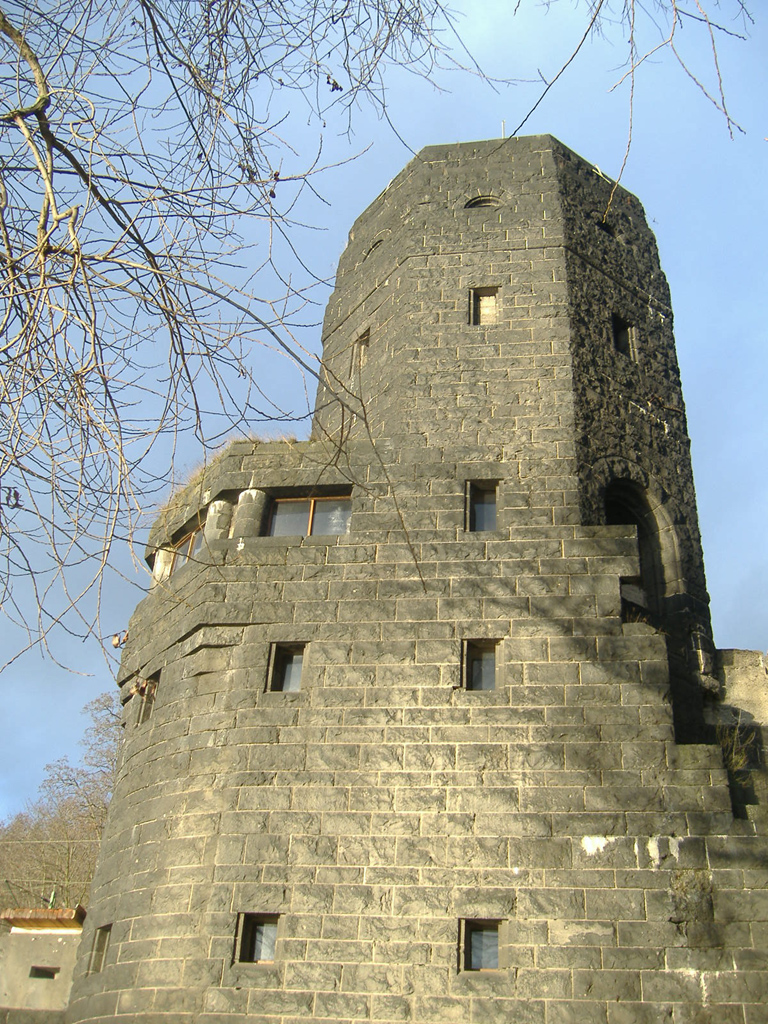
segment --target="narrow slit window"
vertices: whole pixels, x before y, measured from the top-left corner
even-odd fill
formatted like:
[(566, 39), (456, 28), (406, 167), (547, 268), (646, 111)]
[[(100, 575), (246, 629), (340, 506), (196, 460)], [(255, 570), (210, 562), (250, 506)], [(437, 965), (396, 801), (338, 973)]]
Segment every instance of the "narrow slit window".
[(483, 325), (496, 323), (498, 319), (498, 287), (473, 288), (470, 292), (470, 324), (475, 325)]
[(276, 692), (298, 692), (301, 688), (301, 678), (304, 658), (305, 646), (298, 644), (276, 644), (273, 649), (272, 664), (269, 689)]
[(464, 922), (464, 970), (471, 971), (498, 970), (499, 966), (499, 939), (500, 921), (483, 921), (469, 920)]
[(637, 359), (636, 340), (636, 330), (635, 326), (617, 315), (613, 315), (612, 320), (612, 330), (614, 346), (617, 351), (633, 360)]
[(366, 329), (357, 339), (354, 346), (354, 360), (353, 371), (359, 371), (363, 369), (367, 362), (370, 339), (370, 329)]
[(274, 499), (269, 522), (268, 535), (275, 536), (343, 535), (349, 532), (351, 509), (351, 500), (347, 495), (337, 497), (297, 498)]
[(89, 968), (89, 974), (97, 973), (101, 972), (105, 964), (111, 936), (112, 925), (111, 924), (96, 928), (94, 936), (93, 944)]
[(60, 971), (60, 967), (53, 967), (32, 965), (30, 969), (29, 976), (32, 979), (51, 980), (55, 980), (57, 975)]
[(145, 680), (140, 681), (137, 688), (137, 693), (141, 701), (136, 723), (139, 727), (149, 721), (152, 716), (159, 682), (159, 673)]
[(496, 529), (497, 490), (497, 483), (494, 481), (470, 482), (468, 492), (468, 509), (467, 524), (469, 532), (476, 532), (491, 531)]
[(496, 689), (496, 659), (497, 641), (478, 641), (465, 641), (464, 664), (464, 688), (471, 691), (487, 691)]
[(269, 962), (274, 961), (277, 935), (278, 916), (245, 913), (240, 915), (240, 938), (238, 958), (240, 962), (248, 963)]

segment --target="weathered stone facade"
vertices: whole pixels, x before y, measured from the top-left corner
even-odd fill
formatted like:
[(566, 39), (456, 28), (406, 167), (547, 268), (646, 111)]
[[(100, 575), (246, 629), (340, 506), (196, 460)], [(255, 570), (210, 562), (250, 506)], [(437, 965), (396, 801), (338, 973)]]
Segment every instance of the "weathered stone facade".
[[(236, 442), (173, 502), (149, 539), (156, 584), (131, 621), (120, 677), (127, 710), (126, 740), (67, 1021), (297, 1022), (609, 1024), (759, 1024), (768, 1020), (768, 850), (752, 788), (737, 786), (737, 811), (709, 709), (717, 695), (705, 582), (667, 285), (639, 202), (553, 139), (538, 137), (425, 149), (354, 224), (325, 319), (323, 375), (311, 441)], [(276, 501), (292, 497), (349, 499), (349, 528), (269, 536)], [(275, 951), (258, 944), (276, 926)]]

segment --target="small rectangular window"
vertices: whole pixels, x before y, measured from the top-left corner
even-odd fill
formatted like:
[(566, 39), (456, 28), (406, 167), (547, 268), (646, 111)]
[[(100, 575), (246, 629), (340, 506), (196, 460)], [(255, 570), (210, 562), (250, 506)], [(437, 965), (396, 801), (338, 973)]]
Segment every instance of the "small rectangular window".
[(173, 556), (169, 572), (173, 573), (181, 568), (189, 561), (199, 561), (205, 542), (204, 523), (202, 523), (193, 530), (185, 534), (173, 547)]
[(277, 499), (273, 501), (268, 532), (269, 536), (303, 535), (342, 535), (348, 533), (351, 513), (351, 499), (346, 497), (298, 498)]
[(497, 641), (478, 640), (478, 641), (465, 641), (464, 662), (464, 685), (467, 690), (478, 691), (496, 689), (496, 655)]
[(473, 532), (491, 531), (496, 529), (497, 487), (497, 481), (481, 481), (469, 483), (468, 491), (468, 531)]
[(92, 974), (101, 972), (105, 963), (110, 941), (112, 926), (113, 925), (109, 924), (96, 929), (94, 937), (88, 974)]
[(137, 688), (137, 695), (140, 697), (141, 701), (137, 718), (137, 726), (143, 725), (151, 718), (154, 706), (159, 680), (159, 672), (153, 676), (145, 680), (140, 681)]
[(470, 324), (475, 325), (481, 325), (495, 323), (498, 319), (498, 286), (470, 289)]
[(34, 979), (55, 980), (57, 975), (60, 971), (60, 967), (36, 966), (31, 966), (29, 974), (30, 978)]
[(304, 654), (304, 645), (296, 644), (276, 644), (273, 648), (269, 690), (281, 692), (298, 692), (301, 688), (301, 678)]
[(489, 921), (467, 920), (464, 924), (464, 970), (469, 971), (495, 970), (499, 968), (499, 921)]
[(614, 346), (617, 351), (630, 358), (636, 360), (637, 356), (636, 347), (636, 330), (634, 326), (627, 321), (617, 315), (613, 315), (612, 320), (612, 329)]
[(356, 340), (353, 345), (350, 372), (351, 376), (363, 369), (366, 365), (370, 340), (370, 329), (366, 329)]
[(277, 935), (278, 916), (243, 913), (240, 917), (240, 938), (238, 960), (245, 963), (270, 962), (274, 961)]

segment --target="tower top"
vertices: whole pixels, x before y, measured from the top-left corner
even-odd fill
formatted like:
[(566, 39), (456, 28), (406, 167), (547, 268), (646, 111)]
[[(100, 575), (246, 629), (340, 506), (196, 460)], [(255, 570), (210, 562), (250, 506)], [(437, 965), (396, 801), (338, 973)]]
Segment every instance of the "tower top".
[[(318, 391), (315, 425), (316, 435), (340, 429), (359, 431), (363, 420), (376, 437), (403, 432), (402, 401), (418, 402), (425, 415), (410, 420), (408, 428), (420, 432), (444, 417), (451, 393), (434, 391), (435, 373), (461, 362), (463, 373), (490, 370), (489, 387), (499, 382), (508, 393), (511, 379), (501, 365), (490, 367), (488, 357), (512, 340), (567, 349), (572, 330), (568, 291), (587, 265), (601, 268), (603, 285), (623, 291), (624, 318), (647, 320), (642, 352), (635, 353), (645, 372), (677, 379), (677, 367), (671, 335), (660, 345), (659, 325), (671, 320), (670, 298), (654, 239), (639, 201), (550, 135), (425, 147), (355, 221), (339, 263), (334, 290), (327, 307), (323, 331), (323, 365), (327, 385)], [(491, 392), (476, 408), (488, 427), (501, 422), (493, 411), (504, 400)], [(615, 301), (609, 301), (594, 326), (602, 335), (611, 336)], [(434, 400), (431, 409), (413, 376), (414, 369)], [(344, 416), (333, 395), (348, 407)], [(535, 356), (530, 346), (519, 356)]]

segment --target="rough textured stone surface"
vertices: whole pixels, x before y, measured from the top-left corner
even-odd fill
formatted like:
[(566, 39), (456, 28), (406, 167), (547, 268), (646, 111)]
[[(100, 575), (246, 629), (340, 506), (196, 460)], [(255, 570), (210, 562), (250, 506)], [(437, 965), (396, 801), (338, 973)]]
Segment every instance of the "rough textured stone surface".
[(753, 722), (768, 728), (768, 665), (765, 655), (760, 651), (720, 650), (718, 654), (717, 661), (718, 675), (722, 683), (723, 699), (745, 723)]
[[(735, 820), (728, 772), (702, 710), (715, 685), (706, 592), (667, 287), (638, 201), (552, 139), (541, 137), (426, 149), (354, 224), (325, 320), (323, 380), (310, 442), (237, 442), (171, 505), (149, 538), (156, 584), (133, 618), (119, 678), (126, 703), (126, 740), (67, 1021), (297, 1022), (612, 1024), (764, 1021), (768, 970), (768, 846), (752, 804)], [(275, 497), (351, 495), (350, 532), (334, 536), (264, 536)], [(243, 913), (278, 917), (275, 960), (241, 963), (237, 923)], [(473, 922), (498, 922), (498, 969), (467, 971), (464, 945)], [(273, 691), (277, 644), (304, 648), (300, 691)], [(474, 648), (495, 651), (493, 689), (469, 690), (466, 657)], [(471, 495), (496, 488), (496, 528), (470, 531)], [(204, 544), (171, 574), (173, 544), (204, 522)], [(87, 973), (95, 928), (113, 926), (103, 970)], [(472, 323), (478, 291), (496, 290), (492, 322)], [(158, 685), (148, 706), (146, 679)]]
[(64, 1024), (64, 1010), (59, 1010), (8, 1009), (0, 1007), (0, 1024)]

